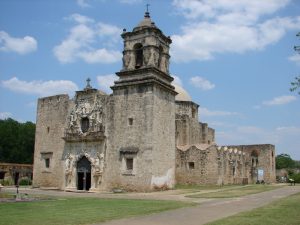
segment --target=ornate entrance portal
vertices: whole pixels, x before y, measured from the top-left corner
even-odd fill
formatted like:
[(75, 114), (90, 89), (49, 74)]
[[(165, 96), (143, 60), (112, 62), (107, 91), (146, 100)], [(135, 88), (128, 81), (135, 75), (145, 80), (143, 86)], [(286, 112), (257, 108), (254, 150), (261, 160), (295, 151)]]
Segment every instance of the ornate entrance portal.
[(77, 189), (80, 190), (84, 190), (88, 191), (90, 189), (91, 185), (91, 163), (84, 155), (77, 163)]

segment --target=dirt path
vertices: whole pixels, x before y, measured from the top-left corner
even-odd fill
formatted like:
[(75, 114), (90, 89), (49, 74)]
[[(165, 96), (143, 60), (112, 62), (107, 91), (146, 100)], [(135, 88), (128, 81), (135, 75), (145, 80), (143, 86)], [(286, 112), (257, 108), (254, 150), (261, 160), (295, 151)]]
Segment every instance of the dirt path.
[(198, 206), (194, 207), (180, 209), (144, 216), (126, 219), (116, 220), (105, 223), (101, 223), (101, 225), (171, 225), (199, 225), (203, 224), (226, 217), (236, 214), (240, 212), (246, 211), (263, 206), (275, 200), (300, 192), (300, 186), (287, 186), (282, 188), (256, 194), (246, 196), (238, 198), (226, 199), (216, 199), (205, 202)]

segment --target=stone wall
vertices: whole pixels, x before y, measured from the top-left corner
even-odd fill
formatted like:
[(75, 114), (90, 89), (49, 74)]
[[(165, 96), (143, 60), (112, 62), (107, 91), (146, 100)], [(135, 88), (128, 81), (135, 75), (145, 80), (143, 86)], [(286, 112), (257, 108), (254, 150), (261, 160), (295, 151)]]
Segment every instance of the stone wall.
[[(150, 169), (152, 163), (151, 159), (153, 147), (152, 149), (153, 113), (153, 87), (145, 85), (141, 87), (135, 86), (131, 86), (114, 90), (110, 107), (110, 115), (111, 121), (108, 121), (107, 132), (107, 171), (110, 171), (104, 174), (104, 179), (106, 182), (106, 188), (109, 189), (116, 187), (120, 187), (133, 190), (146, 189), (150, 187), (151, 177)], [(126, 160), (131, 158), (133, 159), (134, 170), (126, 170)]]
[(246, 175), (247, 171), (246, 155), (236, 149), (230, 149), (217, 147), (216, 145), (198, 144), (191, 147), (187, 149), (177, 149), (176, 154), (176, 182), (186, 184), (216, 184), (220, 185), (227, 184), (245, 184), (249, 182)]
[(151, 184), (152, 188), (173, 188), (175, 181), (175, 118), (175, 94), (166, 90), (160, 86), (156, 85), (154, 91), (154, 104), (153, 139), (153, 150), (152, 173)]
[(5, 163), (0, 163), (0, 181), (3, 180), (7, 181), (9, 185), (10, 184), (14, 184), (17, 185), (21, 179), (27, 179), (31, 180), (32, 178), (33, 165), (29, 164), (25, 164)]
[[(228, 148), (236, 148), (244, 152), (248, 155), (249, 159), (249, 168), (253, 168), (248, 171), (249, 182), (254, 183), (256, 183), (258, 176), (257, 172), (258, 170), (262, 170), (264, 171), (263, 178), (264, 182), (268, 183), (272, 183), (276, 182), (275, 156), (275, 146), (270, 144), (258, 144), (256, 145), (246, 145), (228, 146)], [(257, 163), (256, 161), (256, 157), (253, 156), (257, 155)]]
[(200, 147), (192, 146), (186, 150), (177, 149), (176, 154), (176, 183), (185, 184), (216, 184), (218, 179), (218, 174), (216, 156), (215, 146), (206, 147), (208, 146), (201, 145)]
[(198, 121), (198, 105), (192, 102), (188, 101), (176, 101), (176, 145), (183, 146), (183, 145), (198, 144), (202, 143), (203, 144), (213, 144), (215, 141), (215, 133), (214, 129), (210, 128), (207, 123), (202, 123)]
[[(111, 115), (108, 125), (107, 150), (108, 148), (107, 163), (107, 170), (110, 173), (105, 173), (104, 178), (106, 182), (106, 188), (109, 189), (120, 186), (129, 190), (150, 190), (157, 186), (162, 186), (166, 185), (173, 188), (174, 180), (175, 154), (175, 121), (175, 115), (174, 94), (167, 92), (158, 85), (148, 84), (136, 86), (134, 85), (115, 89), (112, 98), (112, 103), (110, 107)], [(127, 160), (133, 158), (133, 169), (129, 171), (126, 167)]]
[(64, 145), (65, 144), (63, 139), (67, 116), (68, 116), (69, 99), (68, 95), (57, 95), (49, 97), (38, 99), (37, 112), (35, 147), (34, 157), (33, 180), (33, 186), (58, 188), (63, 190), (64, 182), (62, 156)]

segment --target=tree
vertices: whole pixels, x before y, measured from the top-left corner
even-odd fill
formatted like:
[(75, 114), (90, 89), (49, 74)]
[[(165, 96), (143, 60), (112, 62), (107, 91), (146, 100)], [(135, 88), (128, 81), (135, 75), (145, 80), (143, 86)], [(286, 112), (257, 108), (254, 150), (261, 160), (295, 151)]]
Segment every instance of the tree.
[[(294, 82), (291, 82), (291, 86), (290, 91), (294, 91), (298, 89), (300, 89), (300, 76), (299, 76), (295, 77), (295, 78)], [(300, 53), (300, 46), (295, 46), (294, 49), (296, 52)], [(300, 37), (300, 31), (296, 36)], [(300, 91), (298, 93), (300, 96)]]
[(4, 120), (0, 120), (0, 162), (15, 163), (27, 163), (31, 164), (33, 161), (34, 146), (35, 136), (35, 124), (31, 122), (21, 123), (9, 118)]
[(291, 155), (285, 154), (281, 154), (277, 156), (276, 157), (276, 169), (293, 168), (295, 167), (295, 161), (289, 156)]
[[(291, 86), (290, 91), (294, 91), (298, 89), (299, 87), (300, 89), (300, 76), (296, 77), (295, 76), (295, 81), (293, 82), (291, 82)], [(297, 93), (300, 94), (300, 91)]]

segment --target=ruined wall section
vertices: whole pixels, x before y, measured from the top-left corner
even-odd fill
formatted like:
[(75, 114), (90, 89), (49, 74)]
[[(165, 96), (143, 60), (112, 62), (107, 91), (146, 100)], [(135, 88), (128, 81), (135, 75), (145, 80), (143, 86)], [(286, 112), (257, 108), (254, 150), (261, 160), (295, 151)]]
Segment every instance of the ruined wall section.
[(62, 161), (62, 154), (64, 147), (64, 142), (63, 138), (70, 100), (68, 95), (57, 95), (49, 97), (38, 99), (37, 112), (36, 131), (33, 176), (33, 186), (46, 187), (63, 188), (64, 178), (62, 175), (63, 168)]
[[(275, 146), (270, 144), (260, 144), (256, 145), (246, 145), (228, 146), (228, 148), (236, 148), (244, 152), (248, 155), (249, 161), (249, 171), (248, 176), (249, 178), (249, 182), (253, 183), (257, 183), (256, 182), (258, 178), (258, 173), (257, 175), (258, 170), (263, 170), (263, 178), (264, 182), (268, 183), (272, 183), (276, 182), (275, 156)], [(255, 156), (257, 153), (257, 162), (253, 161), (252, 160), (252, 159), (256, 159), (253, 155)]]
[(218, 180), (218, 166), (216, 158), (217, 158), (217, 152), (215, 146), (211, 146), (207, 148), (202, 150), (198, 148), (194, 146), (185, 151), (177, 149), (176, 154), (176, 182), (182, 184), (217, 184)]
[(235, 148), (224, 146), (223, 147), (219, 146), (217, 149), (218, 154), (217, 161), (218, 159), (219, 171), (218, 173), (219, 177), (218, 184), (248, 184), (249, 180), (247, 175), (248, 173), (248, 158), (247, 153), (246, 153), (242, 151), (237, 148)]

